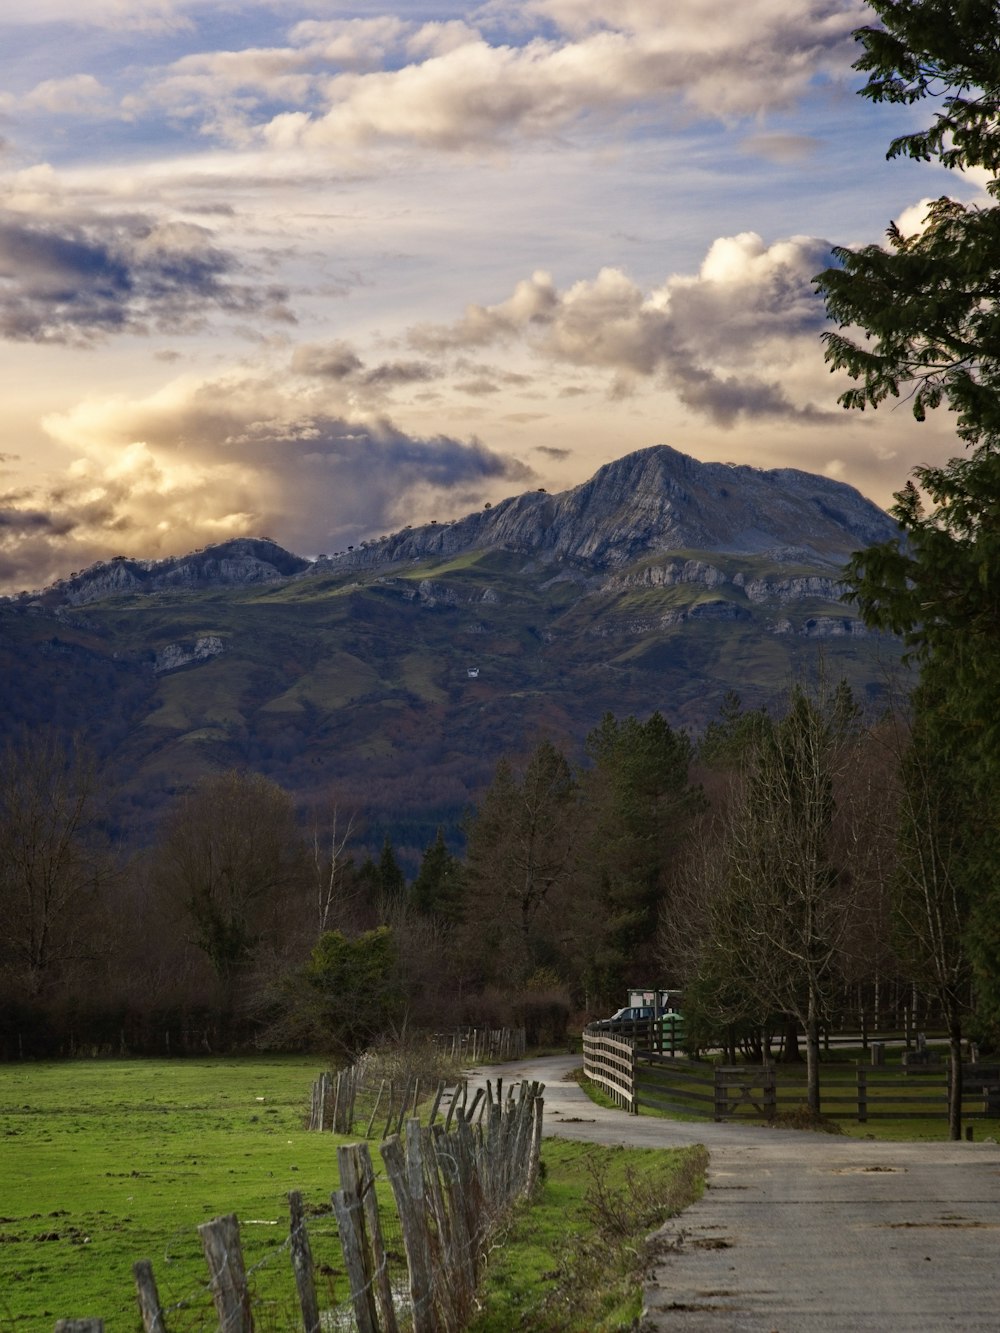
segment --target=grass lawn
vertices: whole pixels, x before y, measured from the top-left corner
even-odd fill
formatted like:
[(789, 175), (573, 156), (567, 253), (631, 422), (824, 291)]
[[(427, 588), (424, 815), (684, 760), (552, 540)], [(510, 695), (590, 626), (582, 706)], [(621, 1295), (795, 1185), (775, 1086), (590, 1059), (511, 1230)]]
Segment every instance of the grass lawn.
[[(140, 1328), (131, 1270), (134, 1260), (151, 1258), (163, 1305), (184, 1304), (169, 1320), (172, 1331), (208, 1326), (211, 1307), (196, 1225), (220, 1214), (234, 1211), (240, 1219), (247, 1266), (262, 1263), (254, 1288), (260, 1299), (288, 1305), (295, 1297), (288, 1254), (278, 1253), (288, 1236), (286, 1192), (298, 1188), (308, 1204), (329, 1206), (330, 1192), (339, 1186), (335, 1136), (306, 1133), (302, 1126), (311, 1084), (323, 1062), (299, 1057), (169, 1061), (104, 1061), (0, 1066), (0, 1329), (50, 1330), (58, 1317), (103, 1316), (108, 1333), (123, 1333)], [(343, 1265), (332, 1217), (315, 1216), (309, 1226), (315, 1261), (338, 1271)]]

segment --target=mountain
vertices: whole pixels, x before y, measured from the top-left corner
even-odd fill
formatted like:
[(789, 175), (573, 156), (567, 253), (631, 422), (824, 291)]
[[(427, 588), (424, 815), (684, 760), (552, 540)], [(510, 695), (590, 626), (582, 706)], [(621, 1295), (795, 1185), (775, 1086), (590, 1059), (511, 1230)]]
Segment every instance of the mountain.
[(878, 700), (898, 646), (869, 633), (840, 597), (841, 566), (853, 550), (896, 533), (890, 518), (850, 487), (803, 472), (701, 463), (663, 445), (618, 459), (562, 495), (528, 492), (456, 521), (411, 528), (310, 562), (263, 538), (230, 541), (170, 560), (114, 559), (77, 572), (40, 592), (0, 602), (0, 707), (8, 727), (46, 725), (86, 731), (115, 767), (121, 816), (145, 825), (169, 796), (207, 771), (243, 764), (267, 773), (305, 799), (319, 796), (366, 809), (373, 843), (386, 830), (417, 851), (476, 797), (503, 752), (524, 753), (544, 734), (581, 756), (584, 737), (606, 711), (645, 716), (658, 707), (672, 723), (698, 730), (712, 718), (727, 690), (736, 689), (747, 704), (777, 703), (792, 679), (845, 676), (862, 695)]
[(617, 568), (647, 556), (674, 550), (693, 549), (745, 555), (771, 555), (775, 560), (842, 564), (854, 549), (891, 538), (896, 529), (889, 517), (849, 485), (793, 469), (764, 470), (743, 465), (703, 463), (661, 444), (626, 456), (600, 468), (588, 482), (552, 497), (542, 491), (525, 493), (453, 523), (409, 529), (319, 561), (320, 569), (372, 569), (402, 561), (454, 555), (475, 549), (499, 549), (582, 563), (594, 569)]

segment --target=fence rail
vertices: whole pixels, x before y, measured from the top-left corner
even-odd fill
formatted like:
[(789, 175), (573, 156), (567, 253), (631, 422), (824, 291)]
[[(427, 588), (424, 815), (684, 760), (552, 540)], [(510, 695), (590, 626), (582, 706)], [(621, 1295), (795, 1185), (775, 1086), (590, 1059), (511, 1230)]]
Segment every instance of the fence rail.
[[(640, 1047), (624, 1035), (584, 1030), (584, 1069), (586, 1076), (606, 1090), (622, 1108), (637, 1115), (642, 1108), (721, 1121), (772, 1120), (780, 1113), (800, 1108), (807, 1100), (803, 1075), (778, 1065), (712, 1065), (669, 1056)], [(825, 1066), (821, 1096), (822, 1112), (831, 1118), (856, 1120), (861, 1123), (876, 1119), (947, 1118), (948, 1066), (903, 1070), (860, 1064)], [(962, 1119), (969, 1121), (1000, 1117), (1000, 1065), (964, 1064), (963, 1069)]]
[[(538, 1180), (544, 1103), (541, 1083), (510, 1084), (505, 1095), (499, 1078), (494, 1089), (489, 1082), (473, 1102), (483, 1118), (476, 1126), (459, 1106), (451, 1130), (408, 1119), (403, 1137), (394, 1133), (381, 1144), (380, 1153), (396, 1209), (406, 1268), (404, 1282), (394, 1281), (375, 1189), (375, 1173), (367, 1142), (337, 1147), (340, 1187), (331, 1198), (350, 1288), (350, 1321), (319, 1308), (314, 1263), (301, 1193), (289, 1193), (289, 1235), (287, 1244), (297, 1295), (296, 1326), (308, 1333), (351, 1327), (361, 1333), (398, 1333), (403, 1326), (415, 1333), (458, 1333), (468, 1324), (487, 1253), (496, 1233), (516, 1199), (532, 1196)], [(200, 1225), (199, 1229), (220, 1333), (254, 1333), (254, 1303), (236, 1216), (231, 1213)], [(133, 1265), (141, 1323), (145, 1333), (168, 1333), (175, 1307), (163, 1307), (149, 1260)], [(104, 1333), (102, 1319), (59, 1319), (56, 1333)]]

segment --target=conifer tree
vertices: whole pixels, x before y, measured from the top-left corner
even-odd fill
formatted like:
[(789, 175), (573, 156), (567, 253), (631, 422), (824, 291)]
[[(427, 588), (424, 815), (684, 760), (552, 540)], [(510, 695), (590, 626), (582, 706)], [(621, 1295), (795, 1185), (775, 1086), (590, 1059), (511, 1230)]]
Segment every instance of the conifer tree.
[(859, 382), (840, 397), (845, 407), (864, 410), (906, 393), (918, 423), (941, 405), (951, 409), (964, 451), (941, 467), (919, 466), (898, 494), (892, 511), (902, 530), (902, 538), (860, 552), (848, 568), (849, 582), (866, 622), (903, 635), (922, 670), (914, 701), (920, 733), (940, 754), (943, 769), (962, 778), (952, 789), (966, 794), (950, 811), (963, 824), (964, 882), (976, 886), (968, 907), (968, 939), (975, 967), (980, 1015), (1000, 1036), (1000, 730), (1000, 663), (996, 649), (1000, 615), (1000, 13), (992, 0), (870, 0), (881, 22), (856, 31), (865, 51), (855, 66), (869, 76), (861, 94), (874, 101), (909, 105), (933, 98), (930, 125), (893, 140), (887, 155), (936, 162), (959, 172), (971, 167), (986, 171), (989, 205), (965, 205), (945, 195), (930, 205), (923, 230), (909, 237), (890, 223), (886, 245), (834, 251), (840, 265), (819, 275), (816, 283), (841, 331), (826, 334), (828, 362)]

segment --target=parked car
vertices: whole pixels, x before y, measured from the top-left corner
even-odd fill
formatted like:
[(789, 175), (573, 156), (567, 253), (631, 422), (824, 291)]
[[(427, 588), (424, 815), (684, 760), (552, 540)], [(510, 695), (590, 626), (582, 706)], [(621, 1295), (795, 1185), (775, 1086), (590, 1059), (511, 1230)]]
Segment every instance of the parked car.
[(592, 1026), (605, 1031), (621, 1031), (626, 1028), (631, 1028), (640, 1023), (648, 1023), (654, 1016), (654, 1009), (650, 1006), (630, 1006), (621, 1008), (608, 1019), (596, 1021)]
[(683, 1027), (683, 1016), (675, 1011), (660, 1011), (658, 1017), (653, 1006), (628, 1006), (620, 1009), (608, 1019), (597, 1021), (590, 1026), (601, 1031), (620, 1032), (631, 1032), (637, 1027), (647, 1024), (655, 1018), (665, 1032), (675, 1031), (679, 1037)]

